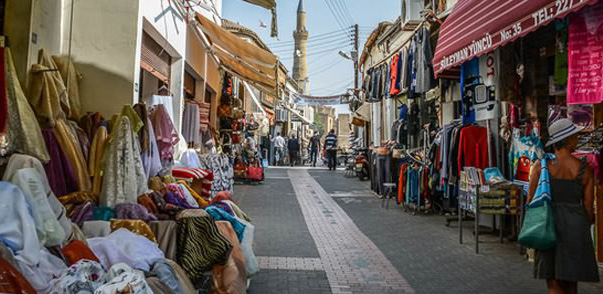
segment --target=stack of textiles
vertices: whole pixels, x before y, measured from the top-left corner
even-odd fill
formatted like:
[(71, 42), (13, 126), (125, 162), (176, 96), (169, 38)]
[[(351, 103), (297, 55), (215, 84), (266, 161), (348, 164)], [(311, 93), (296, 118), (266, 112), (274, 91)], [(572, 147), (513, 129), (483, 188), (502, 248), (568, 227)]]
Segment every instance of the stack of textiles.
[(221, 191), (227, 191), (232, 193), (233, 189), (234, 181), (234, 170), (232, 160), (228, 156), (221, 154), (208, 154), (200, 156), (202, 167), (204, 169), (212, 172), (214, 176), (214, 180), (212, 184), (211, 196), (212, 197)]

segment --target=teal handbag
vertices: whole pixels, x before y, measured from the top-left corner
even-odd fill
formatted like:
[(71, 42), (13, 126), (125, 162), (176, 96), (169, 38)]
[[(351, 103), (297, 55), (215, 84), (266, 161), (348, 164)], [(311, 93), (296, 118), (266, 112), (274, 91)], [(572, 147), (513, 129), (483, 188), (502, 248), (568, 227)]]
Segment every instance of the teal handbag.
[(533, 248), (539, 250), (546, 250), (554, 248), (556, 244), (555, 222), (550, 187), (550, 175), (548, 171), (546, 160), (556, 158), (551, 154), (546, 154), (541, 161), (542, 168), (536, 192), (532, 200), (527, 207), (521, 231), (518, 239), (519, 243), (526, 247)]

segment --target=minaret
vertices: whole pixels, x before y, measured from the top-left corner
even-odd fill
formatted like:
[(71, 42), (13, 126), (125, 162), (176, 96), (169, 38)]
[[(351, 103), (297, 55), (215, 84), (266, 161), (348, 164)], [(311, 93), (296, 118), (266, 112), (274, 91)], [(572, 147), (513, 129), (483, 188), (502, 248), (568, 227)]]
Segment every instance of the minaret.
[(304, 0), (299, 0), (299, 3), (297, 11), (297, 26), (296, 31), (293, 32), (293, 36), (295, 41), (294, 59), (293, 72), (293, 78), (303, 90), (306, 95), (309, 88), (309, 81), (307, 80), (306, 51), (306, 45), (309, 34), (306, 29), (306, 15), (304, 3)]

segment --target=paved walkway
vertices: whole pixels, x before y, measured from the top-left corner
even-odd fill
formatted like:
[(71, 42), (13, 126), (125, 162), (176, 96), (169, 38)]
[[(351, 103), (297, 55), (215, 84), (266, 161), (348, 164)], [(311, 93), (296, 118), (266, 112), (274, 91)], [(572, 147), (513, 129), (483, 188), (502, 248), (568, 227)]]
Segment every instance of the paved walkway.
[[(361, 182), (354, 178), (345, 178), (342, 171), (332, 172), (325, 169), (283, 168), (267, 170), (267, 179), (263, 185), (235, 186), (235, 193), (242, 207), (252, 218), (256, 225), (255, 248), (261, 270), (253, 279), (248, 293), (476, 293), (546, 293), (544, 282), (532, 279), (532, 265), (519, 255), (517, 246), (512, 243), (499, 244), (496, 237), (483, 236), (480, 255), (474, 254), (470, 226), (466, 227), (467, 242), (463, 245), (458, 244), (458, 226), (445, 227), (444, 217), (439, 216), (410, 215), (397, 208), (381, 209), (379, 200), (371, 195), (367, 182)], [(580, 286), (580, 293), (603, 293), (603, 284), (585, 284)]]

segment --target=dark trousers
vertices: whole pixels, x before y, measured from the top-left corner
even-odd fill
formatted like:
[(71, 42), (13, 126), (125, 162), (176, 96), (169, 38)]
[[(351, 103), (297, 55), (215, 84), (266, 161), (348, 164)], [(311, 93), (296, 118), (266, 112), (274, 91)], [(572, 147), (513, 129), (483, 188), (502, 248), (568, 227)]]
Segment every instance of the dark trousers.
[(297, 165), (298, 159), (298, 151), (290, 151), (289, 154), (290, 166), (292, 166)]
[(328, 166), (330, 170), (331, 168), (335, 170), (337, 166), (337, 150), (335, 149), (331, 150), (327, 150), (326, 153), (328, 154), (326, 154), (328, 162)]
[(318, 149), (311, 149), (310, 158), (311, 164), (314, 166), (316, 166), (316, 164), (318, 153)]

